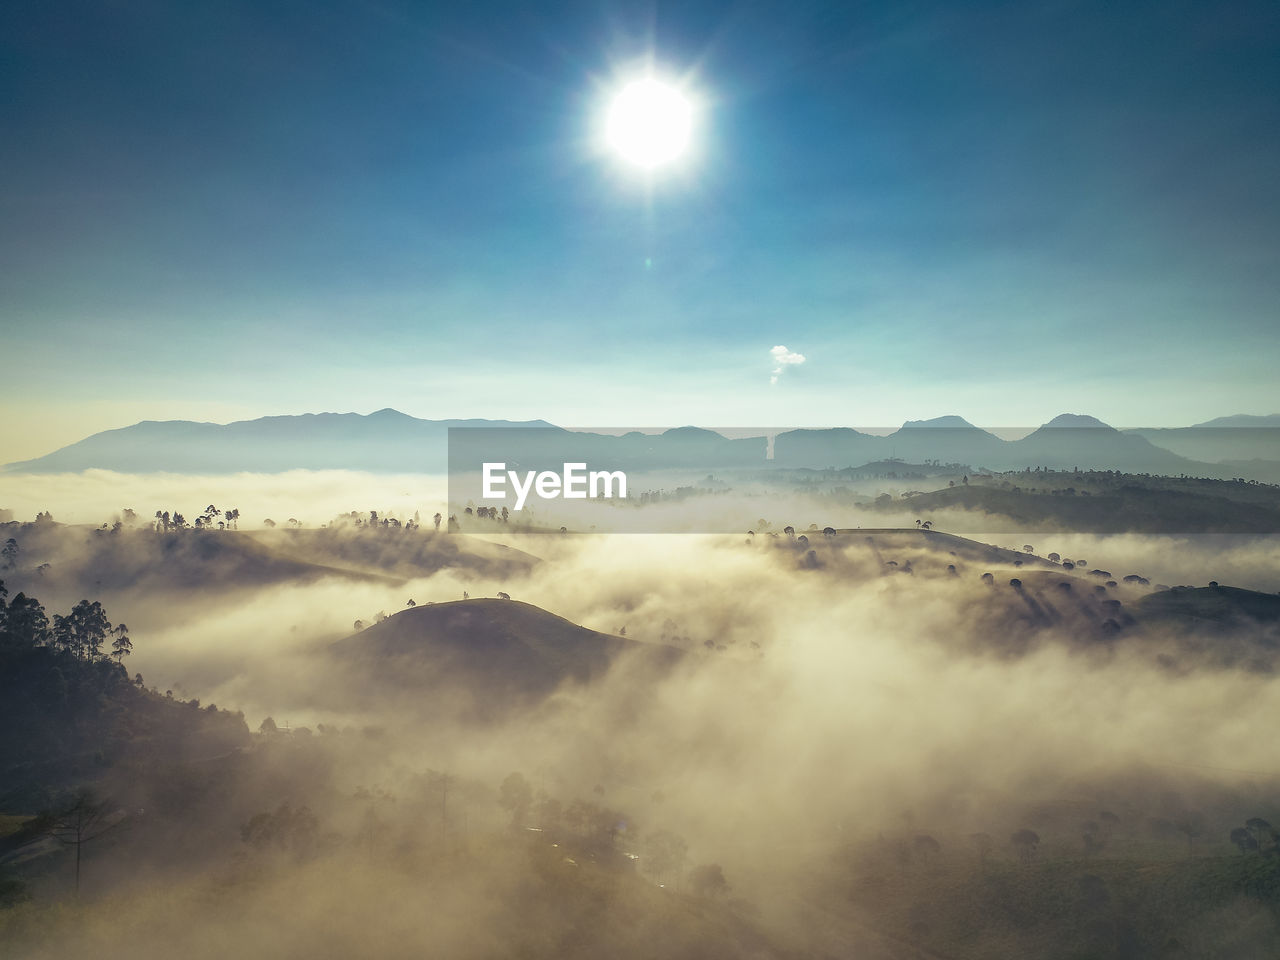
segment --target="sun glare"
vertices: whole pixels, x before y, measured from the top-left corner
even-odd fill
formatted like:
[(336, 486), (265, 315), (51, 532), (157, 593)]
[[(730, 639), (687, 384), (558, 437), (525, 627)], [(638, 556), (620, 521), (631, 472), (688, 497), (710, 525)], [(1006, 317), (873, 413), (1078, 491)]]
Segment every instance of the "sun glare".
[(629, 163), (647, 170), (666, 165), (676, 160), (686, 152), (692, 134), (693, 110), (688, 100), (675, 88), (653, 79), (641, 79), (626, 85), (611, 103), (606, 124), (606, 138), (609, 146)]

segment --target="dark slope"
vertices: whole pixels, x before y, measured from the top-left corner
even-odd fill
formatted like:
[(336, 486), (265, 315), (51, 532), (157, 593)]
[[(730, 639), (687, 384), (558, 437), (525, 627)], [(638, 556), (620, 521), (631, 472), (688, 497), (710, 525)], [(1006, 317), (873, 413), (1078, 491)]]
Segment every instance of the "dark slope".
[(420, 606), (397, 614), (333, 645), (332, 654), (361, 681), (349, 688), (358, 699), (376, 699), (399, 690), (446, 701), (448, 709), (489, 719), (544, 700), (565, 683), (585, 684), (602, 677), (621, 656), (634, 656), (642, 665), (660, 669), (673, 663), (682, 655), (676, 648), (638, 642), (589, 630), (528, 603), (496, 599), (476, 599)]
[(1225, 586), (1196, 588), (1180, 587), (1151, 594), (1145, 597), (1136, 605), (1135, 614), (1147, 622), (1177, 622), (1184, 625), (1214, 625), (1232, 627), (1280, 623), (1280, 595), (1271, 594)]
[[(937, 490), (912, 497), (905, 505), (922, 517), (948, 509), (957, 509), (1004, 519), (1019, 529), (1061, 532), (1180, 534), (1187, 533), (1235, 533), (1248, 534), (1280, 532), (1280, 501), (1262, 502), (1269, 488), (1253, 487), (1236, 491), (1224, 486), (1188, 485), (1186, 489), (1161, 488), (1134, 478), (1129, 482), (1111, 484), (1085, 497), (1071, 487), (1070, 493), (1000, 487), (976, 483)], [(1088, 490), (1089, 477), (1028, 475), (1028, 481), (1066, 488), (1071, 483)], [(882, 510), (902, 510), (903, 501), (880, 505)], [(1246, 499), (1243, 494), (1257, 494)]]
[(495, 578), (523, 575), (539, 562), (537, 557), (514, 548), (463, 535), (408, 530), (333, 526), (328, 528), (256, 531), (252, 538), (280, 556), (346, 569), (407, 579), (423, 577), (445, 568), (464, 570), (481, 576)]
[(247, 535), (233, 531), (178, 531), (159, 533), (148, 529), (116, 532), (49, 522), (0, 524), (0, 539), (14, 538), (19, 544), (20, 568), (4, 573), (12, 592), (22, 588), (58, 600), (65, 595), (85, 596), (125, 591), (204, 594), (287, 583), (310, 583), (330, 576), (354, 581), (399, 580), (279, 555)]

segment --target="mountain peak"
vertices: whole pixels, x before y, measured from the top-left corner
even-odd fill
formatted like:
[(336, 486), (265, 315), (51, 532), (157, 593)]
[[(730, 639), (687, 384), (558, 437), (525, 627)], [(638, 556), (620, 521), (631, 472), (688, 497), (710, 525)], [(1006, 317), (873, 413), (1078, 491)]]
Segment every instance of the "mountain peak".
[(1064, 413), (1054, 418), (1043, 426), (1050, 428), (1084, 428), (1113, 430), (1114, 428), (1092, 416), (1086, 415)]
[(904, 422), (901, 429), (916, 429), (920, 428), (931, 429), (947, 428), (952, 429), (969, 429), (974, 430), (979, 429), (959, 415), (945, 415), (925, 420), (911, 420)]

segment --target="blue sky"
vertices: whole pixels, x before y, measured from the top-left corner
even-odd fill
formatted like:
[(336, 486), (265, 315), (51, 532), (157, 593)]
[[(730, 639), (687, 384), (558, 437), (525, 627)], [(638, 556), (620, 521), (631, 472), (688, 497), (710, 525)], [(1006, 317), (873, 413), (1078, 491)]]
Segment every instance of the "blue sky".
[[(4, 460), (39, 454), (92, 431), (148, 418), (229, 419), (279, 413), (395, 407), (418, 416), (542, 417), (566, 424), (882, 425), (953, 412), (992, 426), (1038, 423), (1068, 409), (1122, 425), (1178, 425), (1236, 412), (1275, 413), (1280, 251), (1280, 9), (1274, 3), (674, 4), (312, 3), (9, 3), (0, 15), (0, 305)], [(702, 108), (692, 162), (646, 183), (597, 149), (600, 107), (648, 58), (689, 89)], [(806, 356), (769, 385), (774, 345)]]

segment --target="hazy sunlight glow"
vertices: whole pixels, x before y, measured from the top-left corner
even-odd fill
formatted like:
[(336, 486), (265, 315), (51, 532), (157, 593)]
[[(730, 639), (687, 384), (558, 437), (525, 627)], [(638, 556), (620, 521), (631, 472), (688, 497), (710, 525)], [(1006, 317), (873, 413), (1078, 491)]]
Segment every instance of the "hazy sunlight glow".
[(652, 78), (632, 82), (623, 88), (611, 105), (606, 123), (606, 139), (610, 146), (629, 163), (648, 169), (664, 165), (678, 158), (688, 147), (692, 128), (692, 108), (687, 99), (675, 89)]

